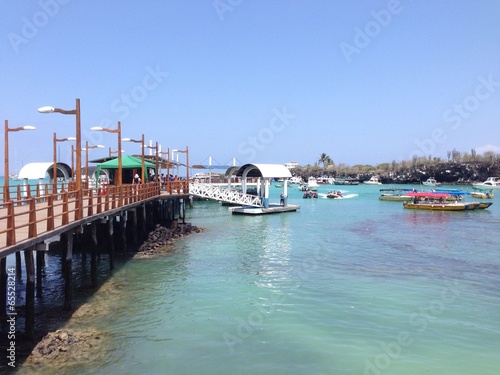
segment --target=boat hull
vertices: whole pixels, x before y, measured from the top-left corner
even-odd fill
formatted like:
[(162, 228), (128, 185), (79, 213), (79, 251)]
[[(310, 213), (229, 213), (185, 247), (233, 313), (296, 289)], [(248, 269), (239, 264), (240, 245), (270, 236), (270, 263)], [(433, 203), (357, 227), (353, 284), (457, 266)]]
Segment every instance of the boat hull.
[(429, 210), (438, 211), (455, 211), (476, 210), (485, 209), (489, 207), (494, 203), (490, 202), (474, 202), (452, 203), (438, 203), (416, 202), (418, 203), (410, 202), (404, 202), (403, 204), (405, 209)]
[(487, 177), (489, 178), (485, 181), (481, 183), (476, 183), (472, 184), (474, 188), (476, 188), (482, 190), (500, 189), (500, 178), (498, 177)]
[(411, 196), (401, 195), (383, 194), (379, 196), (380, 201), (381, 200), (388, 201), (395, 201), (400, 202), (411, 201), (413, 198)]
[(468, 204), (462, 203), (458, 204), (436, 203), (420, 203), (404, 202), (403, 204), (405, 209), (427, 210), (436, 211), (462, 211), (470, 209)]
[(326, 198), (334, 199), (338, 198), (342, 198), (342, 195), (337, 194), (333, 193), (328, 193), (326, 196)]
[(493, 185), (481, 183), (477, 183), (479, 184), (473, 184), (472, 186), (477, 189), (483, 190), (487, 190), (496, 189), (496, 190), (500, 189), (500, 185)]

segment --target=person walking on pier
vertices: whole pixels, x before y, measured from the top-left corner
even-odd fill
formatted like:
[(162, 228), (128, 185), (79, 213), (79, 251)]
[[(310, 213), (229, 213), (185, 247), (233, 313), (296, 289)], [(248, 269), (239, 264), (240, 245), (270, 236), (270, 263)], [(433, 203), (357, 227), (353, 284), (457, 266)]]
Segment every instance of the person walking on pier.
[(138, 174), (135, 174), (135, 175), (132, 182), (133, 188), (133, 194), (138, 195), (139, 191), (139, 187), (141, 183), (141, 179)]

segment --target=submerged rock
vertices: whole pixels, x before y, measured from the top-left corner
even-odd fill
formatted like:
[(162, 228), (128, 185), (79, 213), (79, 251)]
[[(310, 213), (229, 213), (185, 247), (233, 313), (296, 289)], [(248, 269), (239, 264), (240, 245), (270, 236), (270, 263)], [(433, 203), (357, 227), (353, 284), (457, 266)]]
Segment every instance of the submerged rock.
[(106, 345), (101, 345), (102, 341), (102, 334), (94, 330), (76, 331), (72, 331), (64, 329), (60, 329), (49, 333), (38, 343), (29, 356), (23, 366), (24, 373), (41, 373), (51, 373), (50, 369), (55, 369), (59, 370), (63, 368), (68, 369), (85, 361), (92, 360), (92, 361), (100, 359), (107, 352), (103, 349)]
[(193, 233), (198, 233), (203, 232), (201, 228), (195, 226), (190, 223), (181, 224), (173, 221), (171, 228), (167, 228), (158, 224), (154, 230), (149, 233), (148, 237), (139, 248), (136, 255), (138, 257), (147, 257), (171, 251), (171, 245), (176, 241), (174, 240)]

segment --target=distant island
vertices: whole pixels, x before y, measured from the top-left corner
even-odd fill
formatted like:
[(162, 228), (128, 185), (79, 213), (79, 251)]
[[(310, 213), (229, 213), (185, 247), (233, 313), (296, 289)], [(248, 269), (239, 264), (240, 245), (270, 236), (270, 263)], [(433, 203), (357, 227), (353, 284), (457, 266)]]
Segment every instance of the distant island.
[(500, 155), (490, 151), (486, 152), (482, 155), (477, 155), (473, 149), (470, 153), (462, 153), (455, 150), (448, 152), (448, 160), (444, 161), (440, 158), (424, 157), (415, 157), (410, 161), (393, 162), (374, 165), (359, 165), (349, 166), (342, 164), (336, 165), (327, 154), (322, 153), (314, 165), (300, 166), (295, 167), (291, 171), (293, 176), (300, 176), (305, 180), (311, 176), (318, 177), (323, 176), (327, 177), (356, 179), (362, 182), (374, 175), (379, 176), (382, 183), (418, 184), (426, 180), (430, 177), (434, 177), (439, 183), (454, 184), (469, 184), (473, 182), (481, 182), (492, 176), (500, 176)]

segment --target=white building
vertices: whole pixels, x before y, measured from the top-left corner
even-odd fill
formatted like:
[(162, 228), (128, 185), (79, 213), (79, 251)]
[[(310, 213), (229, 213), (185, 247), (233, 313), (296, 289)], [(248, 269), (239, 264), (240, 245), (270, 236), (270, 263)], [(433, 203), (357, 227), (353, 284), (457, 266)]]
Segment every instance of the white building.
[(293, 162), (286, 163), (285, 166), (287, 168), (290, 170), (295, 168), (298, 167), (299, 167), (299, 163), (295, 161), (291, 161)]

